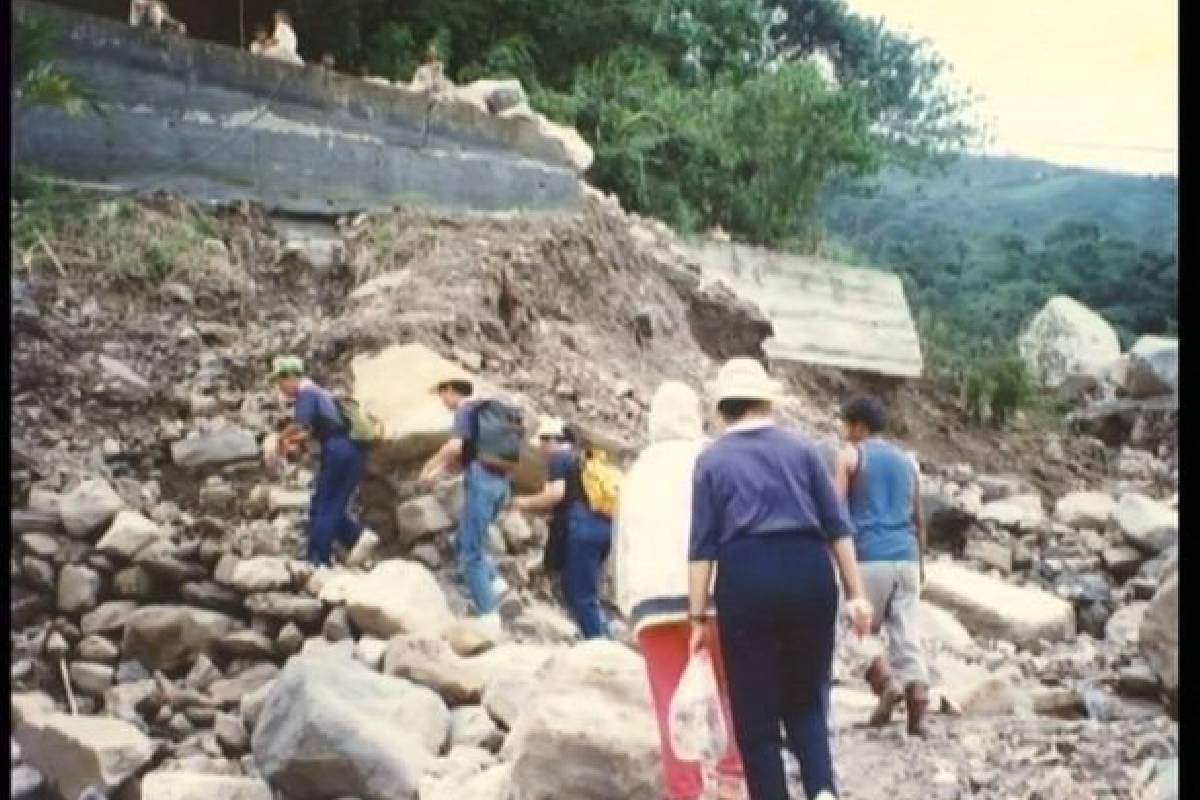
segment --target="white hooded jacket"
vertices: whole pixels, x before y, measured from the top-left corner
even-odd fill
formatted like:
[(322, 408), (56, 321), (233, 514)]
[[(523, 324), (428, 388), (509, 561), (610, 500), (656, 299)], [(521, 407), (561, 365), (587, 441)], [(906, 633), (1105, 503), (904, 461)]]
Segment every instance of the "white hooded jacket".
[(688, 563), (694, 461), (707, 443), (704, 437), (701, 404), (696, 392), (680, 382), (662, 383), (652, 399), (649, 416), (650, 443), (623, 477), (614, 527), (614, 572), (617, 604), (636, 633), (647, 625), (687, 621)]

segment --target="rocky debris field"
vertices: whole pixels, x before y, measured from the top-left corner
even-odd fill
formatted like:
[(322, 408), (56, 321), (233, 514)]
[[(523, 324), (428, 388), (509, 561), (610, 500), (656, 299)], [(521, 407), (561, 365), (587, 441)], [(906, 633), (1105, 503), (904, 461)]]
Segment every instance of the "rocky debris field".
[[(446, 416), (430, 412), (420, 377), (452, 365), (517, 398), (532, 411), (571, 416), (624, 452), (643, 443), (647, 400), (660, 379), (678, 377), (698, 386), (718, 357), (757, 350), (769, 327), (757, 311), (702, 280), (662, 229), (599, 200), (577, 215), (442, 215), (406, 210), (342, 220), (325, 241), (294, 237), (254, 207), (204, 211), (164, 195), (141, 200), (83, 199), (68, 220), (54, 218), (14, 244), (11, 604), (12, 778), (15, 798), (103, 796), (147, 800), (659, 798), (656, 737), (640, 655), (624, 641), (579, 643), (539, 566), (545, 526), (514, 513), (501, 518), (488, 543), (519, 602), (505, 608), (505, 637), (496, 642), (471, 625), (450, 542), (458, 505), (455, 481), (424, 494), (411, 482), (411, 465), (447, 432)], [(1128, 441), (1100, 446), (1120, 470), (1079, 469), (1070, 487), (939, 459), (910, 436), (922, 459), (922, 492), (937, 560), (928, 565), (922, 628), (936, 690), (931, 740), (909, 741), (898, 723), (881, 731), (860, 728), (873, 703), (850, 655), (840, 655), (834, 696), (837, 757), (847, 798), (1001, 798), (1166, 800), (1177, 796), (1178, 582), (1175, 472)], [(322, 382), (354, 392), (389, 424), (359, 496), (365, 518), (385, 539), (376, 564), (315, 573), (299, 560), (313, 463), (305, 460), (272, 477), (261, 467), (260, 448), (285, 414), (263, 379), (271, 355), (303, 354)], [(784, 417), (816, 436), (831, 433), (837, 395), (820, 395), (820, 381), (798, 377)], [(162, 275), (112, 268), (163, 258)]]

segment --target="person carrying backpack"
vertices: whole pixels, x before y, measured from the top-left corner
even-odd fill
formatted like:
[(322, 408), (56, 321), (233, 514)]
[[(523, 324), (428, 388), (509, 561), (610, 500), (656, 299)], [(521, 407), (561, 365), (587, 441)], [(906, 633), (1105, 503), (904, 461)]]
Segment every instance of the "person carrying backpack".
[(306, 559), (317, 566), (331, 566), (333, 543), (340, 540), (349, 550), (347, 566), (360, 566), (372, 558), (380, 537), (347, 515), (348, 505), (361, 480), (365, 464), (365, 445), (372, 435), (363, 429), (361, 413), (353, 402), (340, 400), (306, 376), (303, 362), (299, 357), (281, 356), (274, 360), (270, 378), (280, 393), (294, 404), (293, 421), (279, 434), (276, 457), (284, 458), (313, 438), (320, 444), (320, 462), (310, 502)]
[(561, 586), (571, 615), (585, 638), (610, 638), (608, 625), (598, 599), (601, 570), (611, 548), (611, 532), (619, 474), (602, 453), (577, 446), (575, 435), (560, 420), (545, 418), (532, 441), (541, 451), (547, 461), (547, 483), (541, 492), (517, 498), (514, 503), (515, 508), (527, 512), (551, 512), (552, 536), (562, 536)]
[(452, 437), (426, 462), (418, 478), (421, 486), (430, 487), (441, 477), (455, 467), (463, 469), (463, 507), (460, 513), (455, 545), (460, 572), (485, 630), (495, 636), (500, 636), (502, 627), (497, 598), (508, 593), (508, 586), (499, 575), (486, 547), (488, 529), (508, 503), (511, 494), (510, 475), (519, 461), (524, 432), (519, 409), (496, 399), (471, 400), (475, 388), (470, 380), (458, 377), (446, 377), (436, 382), (431, 389), (453, 415)]

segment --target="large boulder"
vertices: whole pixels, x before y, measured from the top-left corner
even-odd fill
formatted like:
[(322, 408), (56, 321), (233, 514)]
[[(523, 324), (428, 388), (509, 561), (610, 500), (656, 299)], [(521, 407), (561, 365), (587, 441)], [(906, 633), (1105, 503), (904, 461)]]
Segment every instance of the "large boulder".
[[(372, 461), (382, 469), (413, 462), (431, 454), (450, 437), (452, 430), (452, 415), (429, 389), (437, 380), (459, 378), (473, 382), (476, 396), (491, 396), (496, 390), (419, 342), (389, 347), (374, 355), (359, 355), (351, 363), (354, 396), (366, 412), (376, 417), (383, 425), (383, 436), (372, 449)], [(513, 479), (518, 490), (525, 492), (539, 490), (544, 480), (544, 461), (534, 447), (526, 444)]]
[(1072, 298), (1061, 295), (1051, 298), (1044, 308), (1033, 318), (1019, 339), (1018, 346), (1023, 359), (1032, 374), (1043, 386), (1053, 389), (1063, 388), (1068, 382), (1080, 379), (1093, 379), (1121, 355), (1118, 337), (1112, 326), (1100, 316)]
[(993, 522), (1002, 527), (1022, 531), (1035, 531), (1045, 522), (1045, 512), (1040, 496), (1036, 494), (1022, 494), (984, 504), (978, 516), (980, 520)]
[(1129, 362), (1125, 377), (1125, 389), (1132, 397), (1139, 398), (1178, 393), (1178, 339), (1155, 336), (1142, 336), (1129, 351)]
[(1103, 530), (1115, 510), (1116, 502), (1111, 496), (1104, 492), (1084, 491), (1071, 493), (1059, 499), (1055, 505), (1054, 514), (1055, 520), (1073, 528), (1083, 528), (1097, 530)]
[(78, 487), (62, 496), (59, 502), (59, 515), (63, 525), (69, 534), (76, 537), (85, 536), (109, 523), (126, 504), (107, 482), (101, 479), (93, 479), (82, 482)]
[(418, 635), (401, 635), (392, 639), (384, 655), (382, 672), (386, 675), (405, 678), (436, 691), (448, 705), (455, 706), (480, 702), (483, 685), (482, 673), (477, 667), (457, 655), (444, 639)]
[(607, 800), (618, 797), (633, 800), (657, 800), (661, 795), (658, 735), (648, 693), (643, 659), (628, 648), (607, 640), (593, 640), (577, 645), (552, 658), (541, 674), (538, 693), (528, 709), (524, 711), (502, 749), (502, 758), (512, 762), (512, 791), (515, 796), (527, 798), (572, 798), (576, 800)]
[(227, 554), (219, 560), (214, 572), (214, 577), (217, 582), (246, 594), (284, 589), (290, 587), (292, 580), (292, 573), (289, 559), (275, 556), (262, 556), (245, 559), (239, 559), (236, 555)]
[(974, 634), (1009, 641), (1027, 648), (1033, 648), (1041, 638), (1054, 642), (1067, 639), (1075, 634), (1075, 613), (1070, 603), (1038, 589), (1016, 586), (947, 562), (936, 562), (927, 565), (923, 597), (932, 603), (953, 612), (964, 626)]
[(368, 574), (354, 578), (346, 593), (346, 604), (352, 621), (363, 633), (386, 639), (402, 633), (428, 633), (435, 636), (454, 621), (444, 594), (430, 570), (417, 562), (395, 559), (379, 564)]
[(1178, 657), (1179, 635), (1179, 608), (1178, 575), (1172, 575), (1157, 592), (1147, 608), (1139, 631), (1138, 642), (1139, 648), (1166, 689), (1172, 693), (1176, 692), (1179, 684), (1179, 662)]
[(239, 428), (228, 428), (212, 433), (178, 441), (171, 446), (172, 461), (179, 466), (192, 469), (216, 467), (240, 461), (254, 460), (258, 455), (258, 446), (254, 436), (250, 431)]
[(269, 785), (258, 779), (244, 777), (177, 771), (157, 770), (146, 775), (141, 782), (141, 796), (147, 800), (273, 800)]
[(169, 532), (137, 512), (122, 509), (117, 515), (102, 538), (96, 543), (96, 549), (105, 555), (118, 556), (126, 560), (132, 560), (144, 549), (152, 543), (169, 539)]
[(1165, 504), (1138, 493), (1127, 493), (1120, 497), (1114, 514), (1118, 526), (1128, 542), (1141, 551), (1151, 554), (1157, 554), (1163, 552), (1178, 540), (1178, 530), (1179, 524), (1178, 511)]
[(484, 674), (483, 706), (495, 721), (505, 729), (512, 730), (521, 715), (529, 706), (539, 687), (538, 674), (547, 661), (562, 649), (541, 645), (513, 643), (500, 646), (470, 660), (471, 664), (477, 664)]
[(188, 606), (171, 606), (161, 605), (145, 607), (132, 612), (125, 619), (125, 629), (122, 648), (126, 656), (138, 659), (148, 667), (170, 671), (189, 664), (195, 656), (206, 653), (225, 635), (242, 627), (238, 620), (218, 612), (203, 610)]
[(113, 718), (77, 716), (60, 713), (51, 713), (43, 715), (32, 715), (17, 726), (15, 737), (21, 748), (24, 761), (38, 769), (62, 797), (74, 799), (89, 787), (112, 794), (153, 757), (156, 749), (154, 743), (130, 723)]
[(264, 777), (294, 800), (319, 800), (351, 796), (369, 800), (413, 800), (419, 781), (447, 740), (450, 714), (434, 692), (401, 679), (379, 675), (352, 659), (316, 654), (293, 657), (276, 680), (258, 717), (251, 741), (254, 758)]

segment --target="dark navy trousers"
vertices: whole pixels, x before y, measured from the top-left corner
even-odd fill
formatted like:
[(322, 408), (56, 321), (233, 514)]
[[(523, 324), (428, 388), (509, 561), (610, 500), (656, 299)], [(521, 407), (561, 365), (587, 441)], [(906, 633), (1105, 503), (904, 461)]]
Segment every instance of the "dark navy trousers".
[(786, 732), (786, 745), (799, 762), (804, 790), (810, 800), (824, 789), (836, 794), (829, 737), (828, 717), (838, 591), (827, 540), (814, 534), (790, 532), (741, 536), (723, 545), (719, 552), (715, 596), (722, 651), (725, 661), (736, 740), (742, 756), (748, 790), (752, 800), (789, 800), (781, 749), (784, 744), (781, 728)]
[(343, 435), (335, 435), (322, 442), (320, 462), (310, 503), (309, 533), (306, 560), (317, 565), (331, 565), (334, 540), (340, 541), (348, 548), (353, 547), (361, 533), (363, 526), (348, 516), (348, 505), (361, 480), (365, 464), (365, 454), (360, 445)]

